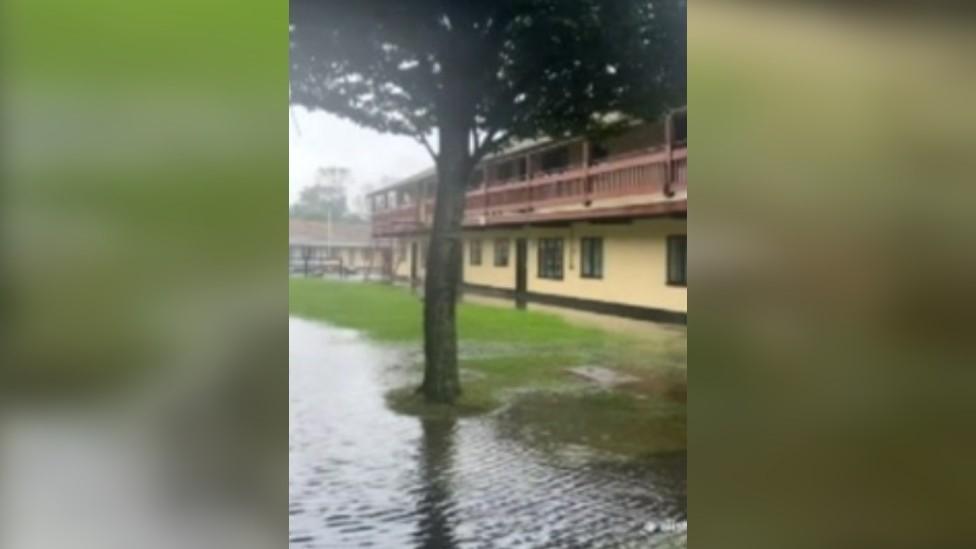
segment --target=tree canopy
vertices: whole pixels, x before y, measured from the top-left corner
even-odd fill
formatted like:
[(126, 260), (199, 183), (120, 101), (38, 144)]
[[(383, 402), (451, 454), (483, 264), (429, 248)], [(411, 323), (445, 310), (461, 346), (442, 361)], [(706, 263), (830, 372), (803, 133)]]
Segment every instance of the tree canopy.
[(351, 178), (351, 173), (347, 168), (331, 166), (318, 168), (315, 177), (315, 183), (301, 190), (297, 202), (290, 207), (289, 217), (323, 221), (339, 221), (355, 217), (349, 210), (347, 200), (347, 188)]
[(600, 126), (603, 114), (615, 112), (652, 120), (665, 109), (685, 103), (685, 0), (468, 0), (291, 0), (291, 102), (327, 111), (376, 130), (415, 137), (431, 149), (430, 135), (449, 118), (463, 120), (469, 135), (469, 153), (475, 159), (513, 139), (584, 132)]
[(685, 61), (685, 0), (291, 0), (290, 19), (291, 56), (290, 79), (291, 103), (324, 110), (379, 131), (411, 136), (423, 144), (436, 162), (438, 181), (424, 277), (424, 326), (425, 374), (421, 390), (431, 402), (453, 402), (460, 393), (455, 309), (461, 278), (462, 245), (460, 235), (464, 206), (464, 191), (478, 160), (512, 140), (583, 133), (605, 126), (610, 113), (645, 119), (656, 118), (664, 109), (684, 103)]

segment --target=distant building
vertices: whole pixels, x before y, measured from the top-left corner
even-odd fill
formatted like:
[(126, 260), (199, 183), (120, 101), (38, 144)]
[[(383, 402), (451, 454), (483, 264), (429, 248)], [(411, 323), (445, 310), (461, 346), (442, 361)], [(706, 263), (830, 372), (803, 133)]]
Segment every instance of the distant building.
[[(463, 289), (513, 299), (517, 304), (536, 303), (576, 308), (630, 317), (682, 323), (687, 319), (687, 161), (686, 110), (680, 109), (659, 122), (638, 124), (621, 134), (598, 141), (579, 138), (540, 141), (519, 145), (481, 161), (467, 194), (463, 225), (464, 251)], [(425, 254), (432, 218), (437, 174), (432, 168), (370, 194), (373, 236), (393, 238), (393, 273), (396, 278), (418, 286), (424, 277)]]
[(390, 277), (392, 273), (391, 245), (387, 239), (372, 237), (370, 224), (362, 223), (334, 222), (329, 223), (289, 218), (289, 273), (316, 276), (328, 273), (343, 275), (361, 274), (372, 277)]

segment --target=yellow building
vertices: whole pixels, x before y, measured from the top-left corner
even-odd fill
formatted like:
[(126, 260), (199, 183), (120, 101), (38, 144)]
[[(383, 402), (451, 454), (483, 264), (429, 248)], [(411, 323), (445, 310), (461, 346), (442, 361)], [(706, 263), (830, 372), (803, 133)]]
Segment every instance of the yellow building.
[[(510, 298), (517, 304), (535, 303), (568, 307), (635, 318), (682, 323), (687, 319), (687, 153), (685, 113), (682, 109), (658, 123), (641, 124), (611, 138), (595, 141), (580, 138), (523, 144), (480, 162), (467, 195), (464, 222), (464, 291)], [(374, 236), (393, 238), (393, 276), (399, 280), (419, 286), (424, 276), (425, 250), (431, 221), (435, 173), (430, 169), (370, 194)]]

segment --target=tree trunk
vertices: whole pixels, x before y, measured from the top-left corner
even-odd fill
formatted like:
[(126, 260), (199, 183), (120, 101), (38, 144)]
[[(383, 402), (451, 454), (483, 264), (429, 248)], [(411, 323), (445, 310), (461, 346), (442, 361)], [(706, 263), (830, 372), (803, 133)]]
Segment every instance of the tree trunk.
[(442, 124), (439, 135), (438, 183), (436, 195), (434, 216), (427, 256), (424, 299), (424, 334), (425, 368), (423, 384), (420, 389), (429, 402), (453, 403), (460, 393), (457, 353), (456, 302), (461, 276), (462, 247), (461, 228), (466, 185), (472, 169), (468, 144), (468, 129), (462, 124)]

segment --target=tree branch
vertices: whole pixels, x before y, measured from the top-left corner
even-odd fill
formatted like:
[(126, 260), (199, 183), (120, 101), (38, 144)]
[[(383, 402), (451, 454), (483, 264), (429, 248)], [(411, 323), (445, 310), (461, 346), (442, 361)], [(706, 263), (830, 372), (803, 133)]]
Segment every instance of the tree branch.
[(472, 160), (476, 163), (480, 161), (486, 154), (490, 152), (499, 144), (510, 138), (510, 133), (506, 132), (499, 135), (499, 128), (493, 128), (487, 132), (472, 154)]
[(416, 139), (422, 144), (429, 154), (435, 164), (438, 162), (438, 155), (434, 151), (429, 141), (423, 133), (418, 132), (416, 135)]

